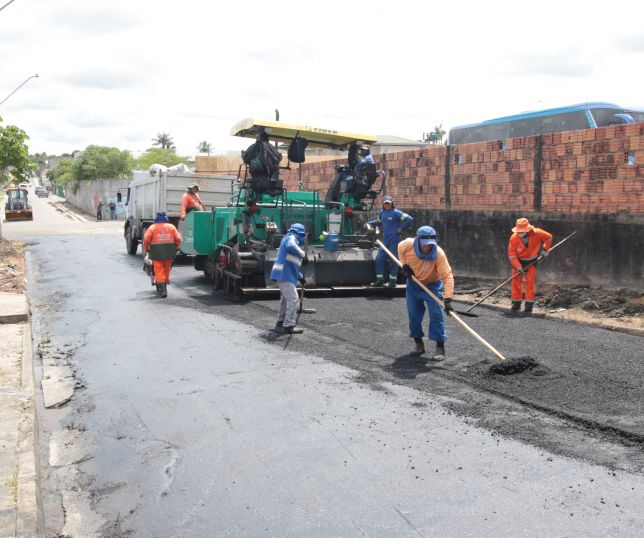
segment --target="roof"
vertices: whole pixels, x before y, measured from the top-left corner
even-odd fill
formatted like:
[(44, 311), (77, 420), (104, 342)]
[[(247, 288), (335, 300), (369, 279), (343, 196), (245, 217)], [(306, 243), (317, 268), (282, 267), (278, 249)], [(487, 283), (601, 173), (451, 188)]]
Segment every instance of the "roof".
[(383, 145), (391, 146), (395, 145), (408, 146), (423, 146), (428, 145), (421, 141), (409, 139), (401, 137), (394, 135), (377, 135), (377, 144), (382, 146)]
[(275, 121), (257, 120), (250, 118), (242, 120), (232, 127), (230, 134), (236, 136), (255, 138), (262, 132), (266, 132), (271, 140), (289, 143), (298, 135), (307, 140), (310, 146), (328, 148), (343, 148), (354, 142), (358, 144), (377, 142), (377, 137), (372, 135), (360, 134), (321, 128), (304, 125), (288, 124)]

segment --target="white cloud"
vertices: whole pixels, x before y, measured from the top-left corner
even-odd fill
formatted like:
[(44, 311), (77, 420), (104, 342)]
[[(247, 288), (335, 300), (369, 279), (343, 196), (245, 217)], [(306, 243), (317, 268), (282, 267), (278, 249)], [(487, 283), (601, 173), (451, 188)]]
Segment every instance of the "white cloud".
[[(31, 135), (31, 151), (68, 152), (94, 143), (144, 152), (157, 132), (169, 132), (181, 154), (194, 154), (198, 141), (209, 140), (218, 152), (243, 148), (250, 142), (229, 137), (230, 126), (246, 116), (272, 120), (277, 107), (282, 121), (375, 134), (390, 134), (416, 139), (439, 123), (445, 128), (535, 108), (598, 100), (644, 108), (641, 91), (644, 76), (633, 66), (634, 56), (644, 50), (641, 34), (626, 31), (602, 17), (599, 0), (565, 2), (549, 0), (530, 5), (501, 0), (491, 4), (470, 0), (454, 3), (373, 1), (368, 4), (335, 0), (318, 3), (284, 0), (278, 4), (247, 0), (243, 3), (163, 0), (16, 0), (0, 13), (0, 101), (31, 74), (39, 73), (0, 107), (5, 124), (17, 124)], [(628, 13), (631, 21), (641, 20), (644, 11), (639, 2), (612, 1), (611, 13)]]

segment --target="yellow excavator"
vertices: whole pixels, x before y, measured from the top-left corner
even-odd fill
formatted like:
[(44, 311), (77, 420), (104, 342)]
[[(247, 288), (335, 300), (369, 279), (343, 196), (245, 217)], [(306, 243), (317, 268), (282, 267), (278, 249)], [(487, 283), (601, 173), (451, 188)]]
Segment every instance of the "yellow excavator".
[(28, 194), (27, 189), (15, 187), (7, 188), (6, 195), (7, 197), (5, 203), (5, 217), (6, 221), (34, 220), (31, 206), (28, 199)]

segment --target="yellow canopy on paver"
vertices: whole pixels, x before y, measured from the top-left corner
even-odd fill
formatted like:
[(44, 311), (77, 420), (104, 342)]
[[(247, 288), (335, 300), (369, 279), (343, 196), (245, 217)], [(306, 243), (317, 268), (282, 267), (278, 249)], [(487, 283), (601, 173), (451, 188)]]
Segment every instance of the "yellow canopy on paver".
[(271, 140), (289, 143), (298, 135), (308, 141), (310, 146), (337, 149), (344, 148), (354, 142), (359, 145), (376, 143), (377, 138), (372, 135), (358, 134), (303, 125), (286, 124), (281, 122), (250, 119), (244, 119), (233, 126), (230, 135), (251, 138), (256, 138), (261, 132), (265, 132)]

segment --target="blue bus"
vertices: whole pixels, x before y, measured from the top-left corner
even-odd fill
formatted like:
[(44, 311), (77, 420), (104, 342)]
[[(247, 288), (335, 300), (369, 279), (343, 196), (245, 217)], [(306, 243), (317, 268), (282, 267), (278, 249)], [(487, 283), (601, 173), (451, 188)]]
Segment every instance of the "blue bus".
[(616, 105), (608, 103), (593, 102), (523, 113), (484, 121), (480, 123), (457, 126), (449, 130), (448, 144), (463, 144), (543, 134), (601, 127), (613, 125), (634, 123), (638, 121), (644, 121), (644, 113), (625, 109)]

